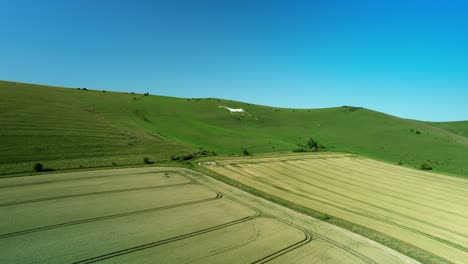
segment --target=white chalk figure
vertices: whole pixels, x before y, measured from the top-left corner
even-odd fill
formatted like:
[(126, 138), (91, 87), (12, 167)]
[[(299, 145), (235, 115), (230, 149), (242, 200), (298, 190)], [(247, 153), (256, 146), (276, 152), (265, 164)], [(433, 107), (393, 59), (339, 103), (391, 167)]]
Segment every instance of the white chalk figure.
[(238, 113), (244, 113), (245, 111), (241, 108), (235, 109), (224, 106), (219, 106), (219, 108), (224, 108), (230, 111), (231, 114)]

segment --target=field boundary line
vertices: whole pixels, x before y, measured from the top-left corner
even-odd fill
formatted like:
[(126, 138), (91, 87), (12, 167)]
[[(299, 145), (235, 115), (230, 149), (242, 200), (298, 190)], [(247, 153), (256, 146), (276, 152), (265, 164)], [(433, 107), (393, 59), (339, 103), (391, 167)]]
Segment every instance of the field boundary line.
[[(332, 216), (329, 220), (323, 220), (323, 221), (335, 226), (342, 228), (376, 242), (400, 253), (423, 263), (453, 263), (446, 259), (414, 245), (405, 242), (391, 236), (375, 230), (346, 220), (341, 218)], [(204, 167), (194, 165), (192, 168), (212, 178), (249, 193), (257, 197), (259, 197), (302, 214), (307, 215), (319, 220), (327, 214), (316, 210), (293, 202), (270, 194), (255, 188), (251, 187), (229, 177)]]
[[(420, 219), (389, 209), (367, 202), (361, 200), (335, 191), (329, 190), (314, 184), (297, 178), (292, 176), (289, 176), (274, 169), (270, 168), (269, 169), (286, 177), (291, 178), (303, 184), (310, 185), (322, 190), (355, 202), (361, 203), (374, 208), (399, 216), (439, 229), (468, 239), (468, 235), (440, 226), (439, 225), (430, 223), (424, 220)], [(428, 234), (422, 231), (417, 230), (410, 227), (387, 220), (387, 222), (392, 223), (401, 227), (406, 227), (414, 232), (417, 232), (424, 235), (443, 243), (450, 244), (454, 247), (460, 246), (459, 249), (468, 252), (468, 248), (462, 246), (452, 242), (439, 237)], [(318, 195), (314, 195), (314, 196), (327, 200), (327, 198)], [(377, 218), (386, 217), (380, 213), (381, 217), (374, 216)], [(357, 215), (357, 211), (351, 210), (354, 211)], [(293, 192), (297, 195), (299, 193)], [(335, 186), (337, 185), (329, 184)], [(370, 218), (370, 216), (366, 216)]]
[[(463, 246), (447, 240), (424, 232), (392, 221), (388, 220), (381, 216), (375, 215), (370, 215), (366, 214), (350, 209), (332, 204), (329, 199), (310, 193), (306, 191), (303, 191), (305, 194), (301, 194), (290, 190), (287, 190), (286, 192), (295, 196), (302, 197), (302, 198), (324, 204), (328, 206), (336, 208), (362, 217), (371, 219), (401, 228), (419, 235), (424, 236), (428, 238), (447, 245), (452, 247), (463, 251), (468, 252), (468, 249)], [(317, 198), (312, 197), (305, 195), (306, 193), (311, 195)], [(325, 199), (323, 201), (316, 198)], [(356, 223), (350, 222), (354, 225)], [(275, 186), (269, 185), (271, 187)]]
[(86, 193), (66, 195), (49, 197), (27, 200), (20, 201), (1, 204), (0, 203), (0, 207), (3, 207), (19, 205), (29, 203), (41, 202), (45, 201), (65, 199), (78, 197), (98, 195), (113, 193), (126, 192), (145, 190), (152, 189), (167, 188), (188, 185), (196, 185), (196, 183), (190, 182), (186, 183), (184, 183), (167, 185), (155, 186), (143, 187), (123, 189), (120, 189), (105, 191)]
[[(255, 211), (256, 213), (256, 217), (260, 217), (269, 218), (283, 223), (291, 228), (293, 228), (303, 232), (305, 237), (304, 240), (298, 242), (269, 255), (252, 263), (265, 263), (269, 261), (282, 255), (292, 251), (312, 241), (312, 236), (309, 231), (299, 226), (289, 222), (283, 219), (264, 212), (257, 208), (249, 204), (239, 200), (229, 195), (225, 194), (224, 197), (227, 199), (231, 200), (236, 203), (243, 205)], [(191, 170), (191, 177), (196, 177), (200, 174), (206, 177), (206, 175), (198, 171)], [(202, 178), (196, 178), (196, 183), (201, 181), (206, 183), (207, 181)], [(215, 191), (217, 190), (213, 187), (203, 184), (207, 188)], [(264, 261), (267, 257), (269, 260)]]
[[(368, 173), (362, 172), (358, 172), (351, 169), (347, 169), (338, 163), (321, 163), (322, 165), (329, 166), (334, 166), (334, 171), (329, 173), (337, 177), (341, 177), (341, 174), (345, 174), (351, 172), (359, 174), (359, 179), (355, 179), (350, 176), (346, 176), (347, 181), (345, 182), (349, 184), (349, 181), (360, 182), (367, 185), (370, 185), (369, 181), (373, 181), (375, 183), (379, 184), (379, 189), (383, 187), (380, 185), (387, 186), (391, 186), (395, 188), (400, 187), (392, 178), (392, 182), (386, 185), (381, 179), (375, 180), (377, 179), (373, 178), (374, 175)], [(414, 198), (424, 200), (428, 202), (434, 199), (441, 200), (450, 203), (455, 203), (451, 200), (444, 199), (440, 196), (431, 196), (426, 192), (416, 192), (416, 190), (404, 189), (405, 191), (417, 193), (418, 196), (412, 195)], [(322, 175), (315, 171), (311, 171), (307, 168), (306, 164), (299, 164), (299, 165), (291, 163), (285, 163), (294, 166), (296, 166), (296, 168), (300, 168), (307, 171)], [(396, 192), (396, 191), (386, 188), (387, 192)], [(465, 205), (462, 203), (456, 203), (458, 205)], [(325, 171), (322, 168), (321, 171)], [(388, 173), (384, 174), (388, 176)]]
[[(347, 164), (354, 162), (354, 165), (360, 165), (373, 170), (374, 171), (379, 171), (387, 174), (391, 172), (395, 172), (399, 175), (401, 175), (404, 180), (409, 180), (413, 179), (422, 180), (429, 182), (432, 182), (436, 187), (440, 185), (445, 188), (455, 188), (459, 191), (464, 191), (459, 188), (464, 188), (468, 187), (468, 182), (462, 182), (467, 180), (465, 178), (461, 179), (463, 181), (455, 181), (448, 179), (443, 178), (448, 177), (454, 178), (453, 176), (449, 176), (435, 172), (429, 172), (418, 170), (415, 168), (407, 168), (391, 164), (383, 163), (386, 165), (376, 164), (372, 160), (363, 158), (356, 158), (352, 160), (342, 160), (344, 167)], [(395, 170), (389, 171), (384, 167), (387, 166)], [(409, 184), (416, 184), (418, 183), (411, 182)]]
[[(281, 254), (281, 255), (286, 254), (298, 248), (303, 246), (311, 241), (314, 235), (329, 243), (336, 246), (354, 256), (364, 261), (364, 262), (371, 263), (375, 264), (376, 262), (362, 254), (334, 240), (328, 238), (324, 238), (323, 236), (316, 233), (312, 234), (307, 230), (299, 226), (279, 217), (272, 215), (268, 213), (262, 212), (258, 209), (254, 207), (228, 195), (225, 195), (226, 198), (230, 199), (246, 206), (251, 207), (255, 210), (259, 211), (260, 217), (262, 216), (274, 219), (283, 223), (289, 226), (297, 229), (303, 231), (305, 235), (310, 237), (310, 240), (288, 251)], [(297, 212), (299, 212), (287, 206), (280, 205)], [(203, 175), (209, 175), (203, 173), (199, 171), (195, 171), (196, 173), (200, 173)], [(253, 196), (258, 197), (265, 199), (265, 198), (261, 196), (255, 195)], [(265, 200), (272, 202), (269, 198)], [(272, 203), (279, 205), (279, 203), (274, 202)], [(267, 261), (271, 261), (273, 258)], [(200, 166), (199, 168), (204, 168)], [(247, 192), (251, 194), (248, 190)], [(229, 186), (233, 185), (228, 184)], [(226, 182), (222, 181), (226, 184)]]
[(187, 206), (220, 199), (223, 197), (223, 193), (217, 192), (215, 197), (198, 200), (177, 204), (165, 206), (146, 209), (117, 214), (98, 217), (80, 220), (58, 224), (47, 226), (30, 229), (0, 235), (0, 239), (2, 239), (16, 236), (38, 232), (53, 229), (75, 225), (99, 221), (112, 219), (120, 217), (132, 216), (134, 215), (153, 212), (165, 210), (180, 207)]
[[(454, 212), (448, 211), (444, 209), (434, 207), (430, 205), (420, 202), (411, 201), (402, 197), (390, 194), (393, 190), (383, 187), (379, 186), (379, 188), (387, 190), (388, 193), (379, 192), (374, 189), (370, 187), (364, 187), (361, 185), (352, 183), (354, 180), (346, 176), (342, 176), (346, 180), (341, 182), (347, 185), (341, 186), (335, 184), (337, 183), (330, 183), (325, 180), (330, 180), (335, 182), (339, 182), (339, 180), (335, 178), (341, 177), (341, 174), (337, 174), (333, 171), (329, 172), (327, 176), (323, 170), (317, 171), (313, 171), (307, 168), (302, 164), (301, 165), (286, 163), (296, 167), (288, 169), (296, 172), (302, 176), (308, 176), (302, 172), (309, 172), (309, 173), (321, 176), (324, 180), (321, 179), (313, 179), (325, 184), (344, 189), (349, 190), (355, 190), (351, 187), (348, 186), (354, 186), (375, 193), (410, 203), (435, 210), (441, 211), (445, 213), (450, 215), (454, 215), (463, 218), (467, 217)], [(363, 184), (371, 186), (371, 184), (366, 182), (361, 181), (358, 179), (354, 182), (360, 182)], [(278, 163), (277, 167), (285, 169), (285, 165), (279, 165)], [(403, 195), (407, 195), (406, 193), (402, 193), (398, 191), (393, 191), (395, 193), (399, 193)], [(411, 194), (409, 195), (418, 199), (418, 197), (412, 196)], [(331, 175), (332, 177), (328, 177)], [(309, 177), (305, 177), (309, 179)]]
[(304, 239), (277, 251), (260, 259), (253, 262), (251, 263), (266, 263), (274, 259), (294, 250), (308, 243), (312, 240), (312, 236), (309, 233), (305, 232), (304, 233), (305, 236)]
[[(46, 184), (58, 182), (75, 181), (77, 181), (87, 179), (96, 179), (110, 177), (128, 176), (131, 175), (139, 175), (157, 173), (174, 173), (174, 171), (169, 170), (165, 170), (163, 171), (153, 171), (145, 172), (133, 173), (129, 173), (113, 175), (108, 175), (94, 176), (78, 178), (68, 179), (61, 179), (45, 181), (38, 182), (32, 183), (14, 184), (10, 185), (0, 185), (0, 189), (5, 188), (17, 187), (33, 185)], [(186, 175), (181, 174), (180, 176), (184, 176), (183, 177), (188, 179), (192, 182), (194, 181)], [(0, 176), (0, 181), (3, 179), (7, 179), (16, 178), (14, 177), (7, 177), (1, 178)], [(36, 177), (41, 175), (34, 175), (32, 176), (23, 176), (26, 177)], [(48, 176), (56, 175), (60, 173), (55, 173), (57, 174), (49, 174)], [(74, 173), (72, 172), (61, 172), (64, 173)], [(23, 177), (22, 175), (20, 178)]]
[(210, 232), (221, 229), (255, 219), (257, 216), (249, 216), (243, 218), (226, 223), (211, 227), (196, 231), (170, 238), (141, 245), (121, 250), (106, 254), (74, 262), (72, 262), (76, 264), (93, 263), (104, 260), (135, 252), (151, 248), (181, 240)]

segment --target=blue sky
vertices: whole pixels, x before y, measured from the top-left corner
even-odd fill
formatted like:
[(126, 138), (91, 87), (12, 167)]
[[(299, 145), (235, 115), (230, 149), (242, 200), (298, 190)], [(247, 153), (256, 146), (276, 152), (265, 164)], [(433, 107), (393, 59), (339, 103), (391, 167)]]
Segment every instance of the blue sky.
[(467, 1), (399, 1), (339, 1), (335, 0), (311, 1), (119, 1), (94, 0), (82, 1), (48, 1), (0, 0), (0, 79), (63, 86), (140, 92), (183, 97), (216, 97), (284, 107), (315, 108), (348, 105), (361, 106), (406, 118), (435, 121), (468, 120), (468, 5)]

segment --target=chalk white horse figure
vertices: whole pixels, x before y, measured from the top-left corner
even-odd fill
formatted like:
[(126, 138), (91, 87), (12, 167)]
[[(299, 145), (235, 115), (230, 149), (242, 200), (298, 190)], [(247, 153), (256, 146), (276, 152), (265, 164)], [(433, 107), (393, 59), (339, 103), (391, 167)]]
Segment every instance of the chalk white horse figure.
[(244, 113), (245, 111), (241, 108), (235, 109), (224, 106), (219, 106), (219, 108), (224, 108), (230, 111), (231, 114), (236, 113)]

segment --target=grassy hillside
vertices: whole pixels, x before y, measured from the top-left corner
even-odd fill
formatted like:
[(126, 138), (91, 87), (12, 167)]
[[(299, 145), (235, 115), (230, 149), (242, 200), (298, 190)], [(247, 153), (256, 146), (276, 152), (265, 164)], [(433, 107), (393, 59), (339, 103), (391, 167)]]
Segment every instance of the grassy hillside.
[[(466, 160), (468, 153), (468, 137), (422, 122), (404, 119), (365, 109), (348, 107), (303, 110), (278, 108), (214, 99), (183, 99), (151, 96), (143, 98), (132, 105), (132, 111), (139, 116), (139, 123), (152, 131), (196, 147), (201, 147), (225, 154), (240, 154), (243, 148), (253, 153), (281, 151), (291, 151), (298, 148), (297, 144), (305, 144), (309, 137), (313, 137), (326, 146), (328, 150), (349, 152), (417, 168), (423, 161), (431, 160), (436, 171), (464, 175), (468, 175), (468, 164)], [(230, 114), (228, 110), (218, 107), (223, 105), (233, 108), (244, 108), (248, 113), (243, 117), (238, 114)]]
[[(297, 144), (305, 144), (309, 137), (313, 137), (326, 146), (328, 150), (350, 152), (412, 167), (417, 167), (426, 160), (431, 160), (435, 171), (468, 176), (468, 165), (465, 161), (468, 153), (468, 140), (466, 126), (441, 123), (435, 124), (403, 119), (370, 110), (350, 107), (302, 110), (270, 107), (217, 99), (187, 99), (58, 88), (0, 81), (0, 94), (2, 101), (0, 108), (0, 172), (31, 170), (34, 161), (47, 161), (55, 168), (98, 166), (116, 164), (140, 164), (144, 155), (150, 155), (153, 160), (167, 159), (173, 154), (190, 152), (201, 147), (225, 155), (240, 155), (244, 148), (253, 153), (291, 151), (298, 148)], [(244, 109), (248, 112), (243, 116), (231, 113), (219, 105)]]
[(1, 100), (0, 109), (0, 173), (16, 172), (32, 170), (34, 162), (42, 162), (46, 167), (54, 169), (105, 166), (143, 163), (143, 157), (147, 156), (153, 159), (166, 159), (173, 153), (193, 151), (186, 147), (171, 141), (163, 139), (139, 127), (133, 120), (128, 109), (133, 102), (142, 95), (59, 88), (8, 82), (0, 82), (0, 96)]
[(459, 121), (455, 122), (438, 122), (428, 123), (431, 125), (444, 129), (453, 133), (459, 135), (466, 137), (468, 137), (468, 121)]

